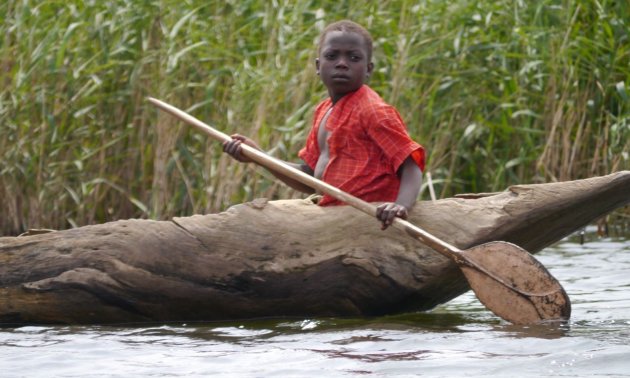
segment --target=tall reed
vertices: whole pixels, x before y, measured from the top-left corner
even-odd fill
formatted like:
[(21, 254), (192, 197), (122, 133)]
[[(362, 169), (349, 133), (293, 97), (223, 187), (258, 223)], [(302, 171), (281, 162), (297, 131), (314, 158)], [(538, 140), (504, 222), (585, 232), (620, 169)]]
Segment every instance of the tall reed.
[(226, 132), (250, 135), (274, 156), (294, 161), (309, 129), (313, 106), (327, 95), (314, 72), (316, 40), (325, 23), (347, 17), (363, 24), (374, 34), (376, 71), (369, 83), (400, 111), (412, 136), (429, 150), (428, 168), (441, 197), (464, 191), (498, 191), (512, 184), (584, 178), (630, 168), (630, 98), (630, 5), (624, 1), (587, 0), (413, 1), (378, 1), (325, 3), (317, 1), (133, 1), (129, 0), (97, 1), (8, 0), (0, 4), (0, 176), (0, 234), (16, 234), (28, 228), (65, 228), (131, 217), (165, 219), (177, 215), (213, 212), (256, 197), (284, 198), (298, 196), (260, 169), (231, 162), (215, 143), (146, 105), (145, 96), (154, 96), (171, 103)]

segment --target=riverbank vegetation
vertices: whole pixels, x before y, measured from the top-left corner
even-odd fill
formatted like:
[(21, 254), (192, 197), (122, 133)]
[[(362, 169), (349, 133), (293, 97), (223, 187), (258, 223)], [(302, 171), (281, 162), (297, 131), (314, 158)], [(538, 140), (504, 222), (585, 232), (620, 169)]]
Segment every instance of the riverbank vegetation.
[[(173, 216), (220, 211), (233, 204), (259, 197), (288, 198), (298, 195), (256, 167), (231, 162), (216, 143), (151, 107), (144, 99), (149, 95), (168, 102), (225, 132), (252, 136), (272, 155), (295, 162), (309, 127), (313, 108), (326, 94), (314, 71), (316, 40), (324, 24), (347, 17), (365, 25), (375, 37), (375, 72), (369, 84), (400, 110), (414, 139), (428, 147), (428, 167), (438, 198), (460, 193), (500, 191), (513, 184), (579, 179), (630, 168), (630, 2), (605, 0), (395, 1), (340, 2), (261, 0), (209, 2), (194, 0), (129, 1), (47, 1), (9, 0), (0, 5), (0, 197), (0, 235), (15, 234), (29, 228), (65, 228), (126, 218), (166, 219)], [(616, 216), (627, 223), (630, 212), (619, 211)]]

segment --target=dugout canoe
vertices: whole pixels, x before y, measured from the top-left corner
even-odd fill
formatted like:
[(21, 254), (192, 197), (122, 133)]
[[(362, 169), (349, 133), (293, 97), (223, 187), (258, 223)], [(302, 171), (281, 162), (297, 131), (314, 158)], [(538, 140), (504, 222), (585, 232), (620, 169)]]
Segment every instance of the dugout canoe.
[[(125, 220), (29, 236), (0, 238), (0, 325), (9, 326), (28, 324), (100, 324), (213, 321), (274, 317), (368, 316), (427, 310), (469, 291), (466, 280), (453, 262), (397, 230), (382, 231), (374, 219), (350, 207), (320, 207), (307, 200), (258, 201), (233, 206), (223, 213), (175, 218), (171, 221)], [(472, 195), (418, 203), (409, 220), (461, 249), (494, 240), (509, 241), (535, 253), (612, 211), (630, 203), (630, 170), (609, 175), (567, 182), (512, 186), (503, 192), (491, 195)]]

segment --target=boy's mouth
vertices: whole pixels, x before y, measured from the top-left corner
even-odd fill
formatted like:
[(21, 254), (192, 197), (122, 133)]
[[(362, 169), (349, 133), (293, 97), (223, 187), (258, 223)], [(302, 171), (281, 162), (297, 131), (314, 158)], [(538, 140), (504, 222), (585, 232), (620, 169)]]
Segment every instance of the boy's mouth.
[(336, 81), (346, 81), (350, 79), (347, 75), (339, 74), (334, 74), (333, 76), (332, 74), (332, 79)]

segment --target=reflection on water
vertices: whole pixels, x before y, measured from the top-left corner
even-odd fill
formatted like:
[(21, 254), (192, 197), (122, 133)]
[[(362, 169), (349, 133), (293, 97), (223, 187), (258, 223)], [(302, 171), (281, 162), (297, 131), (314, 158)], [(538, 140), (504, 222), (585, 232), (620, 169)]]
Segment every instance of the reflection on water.
[(123, 327), (28, 327), (0, 330), (0, 377), (166, 376), (175, 377), (342, 377), (360, 376), (379, 377), (529, 376), (606, 377), (630, 376), (630, 240), (619, 238), (595, 238), (592, 232), (582, 246), (578, 237), (568, 239), (540, 253), (538, 258), (564, 286), (572, 301), (572, 318), (568, 323), (531, 326), (516, 326), (505, 323), (488, 312), (470, 292), (430, 312), (364, 319), (317, 319), (263, 320), (246, 322)]

